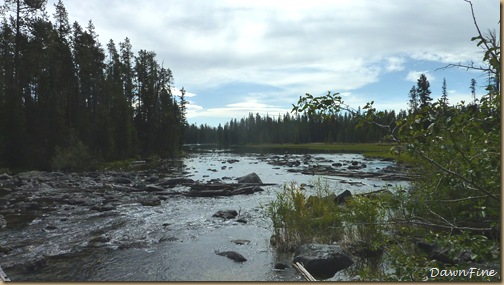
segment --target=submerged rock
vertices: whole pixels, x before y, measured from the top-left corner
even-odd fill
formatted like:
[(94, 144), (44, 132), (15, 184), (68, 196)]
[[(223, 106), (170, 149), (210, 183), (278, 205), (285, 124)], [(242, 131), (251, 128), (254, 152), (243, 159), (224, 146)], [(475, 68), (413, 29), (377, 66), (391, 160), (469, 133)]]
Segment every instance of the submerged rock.
[(224, 256), (237, 262), (244, 262), (248, 260), (242, 255), (234, 251), (225, 251), (223, 252), (216, 252), (217, 255)]
[(289, 266), (283, 263), (279, 262), (275, 264), (274, 268), (279, 270), (283, 270), (287, 268), (289, 268)]
[(226, 219), (231, 219), (235, 218), (238, 214), (236, 210), (221, 210), (217, 212), (211, 217), (218, 217)]
[(250, 242), (250, 240), (238, 239), (234, 240), (232, 240), (232, 242), (238, 245), (242, 245), (249, 244)]
[(333, 277), (336, 272), (343, 270), (349, 267), (353, 264), (353, 261), (338, 245), (307, 244), (299, 247), (296, 251), (296, 253), (292, 263), (300, 262), (314, 277), (324, 279)]
[(262, 184), (263, 182), (255, 172), (246, 175), (235, 179), (239, 182), (237, 183), (243, 183), (258, 184)]

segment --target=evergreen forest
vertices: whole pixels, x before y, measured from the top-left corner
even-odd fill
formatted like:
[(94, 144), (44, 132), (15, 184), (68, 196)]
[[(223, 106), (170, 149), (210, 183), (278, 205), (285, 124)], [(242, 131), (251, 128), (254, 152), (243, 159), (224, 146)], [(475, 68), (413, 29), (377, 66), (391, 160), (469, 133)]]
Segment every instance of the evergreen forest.
[[(185, 132), (185, 143), (193, 144), (198, 143), (202, 144), (215, 143), (222, 146), (252, 144), (279, 144), (292, 143), (296, 144), (313, 143), (352, 143), (379, 142), (387, 134), (385, 130), (369, 125), (358, 127), (360, 123), (359, 119), (363, 114), (359, 108), (355, 113), (347, 112), (334, 115), (327, 118), (322, 118), (304, 113), (296, 114), (287, 113), (282, 116), (279, 114), (276, 119), (268, 115), (252, 114), (239, 120), (233, 119), (223, 126), (213, 127), (203, 124), (199, 126), (192, 124), (188, 126)], [(397, 114), (393, 111), (384, 111), (383, 116), (378, 119), (379, 123), (388, 124), (406, 116), (406, 111), (402, 111)]]
[(154, 154), (165, 156), (176, 155), (182, 142), (185, 120), (185, 108), (184, 89), (178, 101), (173, 95), (173, 75), (170, 69), (159, 64), (153, 51), (141, 50), (135, 55), (130, 41), (127, 37), (117, 45), (111, 39), (105, 46), (100, 42), (91, 19), (84, 28), (77, 22), (69, 23), (68, 14), (61, 0), (55, 6), (55, 12), (52, 17), (47, 14), (45, 0), (22, 1), (18, 0), (8, 0), (3, 7), (0, 37), (0, 168), (18, 169), (46, 169), (79, 170), (90, 167), (101, 161), (107, 161)]

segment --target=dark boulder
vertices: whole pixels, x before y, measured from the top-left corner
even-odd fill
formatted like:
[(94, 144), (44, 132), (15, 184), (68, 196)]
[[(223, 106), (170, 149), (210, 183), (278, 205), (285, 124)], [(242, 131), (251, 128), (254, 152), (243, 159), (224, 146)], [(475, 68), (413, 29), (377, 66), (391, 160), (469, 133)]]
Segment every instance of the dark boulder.
[(343, 191), (345, 192), (340, 193), (337, 197), (337, 202), (338, 204), (342, 204), (346, 202), (348, 199), (352, 198), (352, 195), (350, 191), (348, 190)]
[(338, 245), (307, 244), (299, 247), (296, 251), (293, 263), (300, 262), (306, 269), (311, 274), (316, 278), (325, 279), (333, 277), (336, 272), (343, 270), (349, 267), (353, 264), (353, 261)]
[(237, 183), (261, 184), (263, 183), (262, 181), (256, 173), (255, 172), (235, 179), (239, 182)]
[(275, 264), (274, 268), (278, 270), (283, 270), (287, 268), (288, 268), (290, 267), (286, 264), (279, 262)]
[(244, 262), (248, 260), (242, 255), (234, 251), (225, 251), (223, 252), (216, 252), (217, 255), (224, 256), (237, 262)]
[(238, 214), (236, 210), (221, 210), (217, 212), (211, 217), (217, 217), (227, 219), (231, 219), (235, 218)]

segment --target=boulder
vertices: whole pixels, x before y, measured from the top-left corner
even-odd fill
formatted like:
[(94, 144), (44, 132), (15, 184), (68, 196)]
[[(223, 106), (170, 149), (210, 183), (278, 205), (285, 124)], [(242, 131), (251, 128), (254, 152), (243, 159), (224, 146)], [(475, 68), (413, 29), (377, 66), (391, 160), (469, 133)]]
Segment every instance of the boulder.
[(211, 217), (217, 217), (227, 219), (231, 219), (235, 218), (238, 214), (236, 210), (221, 210), (217, 212)]
[(337, 202), (338, 204), (342, 204), (345, 203), (346, 200), (352, 197), (352, 195), (350, 191), (348, 190), (343, 191), (345, 192), (340, 193), (337, 197)]
[(283, 270), (287, 268), (289, 268), (289, 266), (283, 263), (279, 262), (275, 264), (274, 268), (278, 270)]
[(228, 257), (228, 258), (233, 260), (237, 262), (244, 262), (248, 260), (240, 254), (234, 251), (225, 251), (223, 252), (216, 252), (217, 255), (224, 256)]
[(349, 267), (355, 262), (337, 245), (309, 244), (299, 246), (296, 252), (292, 263), (300, 262), (315, 278), (325, 279), (333, 277), (336, 272), (343, 270)]
[(256, 173), (255, 172), (235, 179), (239, 182), (237, 183), (261, 184), (263, 183), (262, 181)]

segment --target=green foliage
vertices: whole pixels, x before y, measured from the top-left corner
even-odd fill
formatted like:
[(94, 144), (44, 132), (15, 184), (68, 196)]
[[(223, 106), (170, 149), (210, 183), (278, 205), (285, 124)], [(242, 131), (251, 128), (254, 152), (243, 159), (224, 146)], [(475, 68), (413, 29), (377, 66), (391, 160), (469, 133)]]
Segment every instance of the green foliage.
[(369, 196), (359, 195), (353, 196), (348, 202), (343, 217), (345, 224), (344, 233), (346, 240), (357, 254), (373, 255), (380, 251), (384, 241), (385, 235), (385, 231), (386, 217), (389, 211), (389, 206), (385, 194)]
[(303, 192), (304, 190), (294, 182), (288, 185), (284, 185), (283, 191), (278, 192), (275, 200), (266, 205), (266, 211), (267, 215), (271, 220), (273, 225), (274, 233), (272, 240), (278, 250), (283, 251), (289, 251), (294, 249), (301, 244), (313, 242), (330, 243), (339, 239), (341, 234), (341, 225), (340, 210), (331, 195), (327, 183), (319, 180), (315, 183), (316, 195), (307, 198)]
[[(371, 249), (383, 247), (385, 255), (382, 262), (388, 266), (390, 271), (361, 270), (363, 280), (386, 280), (419, 281), (428, 279), (429, 268), (436, 267), (451, 269), (468, 269), (467, 264), (445, 265), (418, 251), (413, 242), (416, 238), (425, 236), (425, 231), (429, 229), (428, 239), (441, 246), (453, 260), (464, 251), (470, 252), (475, 262), (491, 262), (500, 259), (500, 244), (497, 233), (501, 231), (501, 142), (500, 137), (501, 117), (500, 70), (500, 44), (495, 34), (482, 35), (476, 24), (479, 35), (471, 39), (484, 49), (483, 60), (489, 68), (459, 65), (448, 65), (483, 71), (489, 75), (488, 93), (468, 105), (464, 102), (453, 106), (447, 104), (446, 96), (437, 102), (431, 104), (429, 84), (425, 76), (421, 76), (415, 89), (410, 92), (412, 112), (386, 125), (376, 122), (384, 115), (373, 108), (373, 102), (366, 104), (364, 114), (346, 107), (337, 94), (315, 97), (308, 94), (299, 100), (292, 110), (307, 112), (325, 118), (342, 110), (348, 111), (359, 118), (363, 125), (371, 123), (387, 130), (391, 139), (397, 143), (396, 149), (407, 151), (419, 179), (413, 181), (407, 194), (396, 193), (390, 201), (379, 201), (359, 198), (350, 203), (348, 211), (345, 216), (349, 242), (358, 243), (362, 241)], [(434, 280), (469, 280), (464, 276), (440, 278)], [(385, 209), (393, 209), (390, 216)], [(417, 110), (417, 95), (419, 106)], [(446, 83), (443, 87), (445, 93)]]
[(76, 172), (89, 170), (96, 169), (99, 161), (96, 157), (92, 155), (87, 146), (82, 143), (81, 141), (74, 139), (68, 146), (63, 148), (59, 146), (56, 147), (55, 153), (52, 159), (52, 168), (57, 170), (64, 171), (69, 171)]

